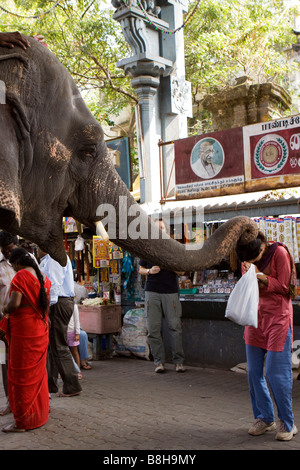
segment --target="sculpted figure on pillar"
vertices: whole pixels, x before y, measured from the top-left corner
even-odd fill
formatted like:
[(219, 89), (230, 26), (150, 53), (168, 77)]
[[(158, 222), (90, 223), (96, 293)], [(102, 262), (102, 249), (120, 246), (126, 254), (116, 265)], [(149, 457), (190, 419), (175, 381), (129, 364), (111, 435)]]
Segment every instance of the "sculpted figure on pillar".
[(141, 8), (145, 10), (148, 14), (153, 16), (158, 17), (159, 13), (160, 13), (161, 9), (157, 4), (157, 0), (139, 0), (141, 1), (135, 0), (112, 0), (111, 2), (114, 7), (118, 10), (124, 7), (137, 7), (141, 6)]

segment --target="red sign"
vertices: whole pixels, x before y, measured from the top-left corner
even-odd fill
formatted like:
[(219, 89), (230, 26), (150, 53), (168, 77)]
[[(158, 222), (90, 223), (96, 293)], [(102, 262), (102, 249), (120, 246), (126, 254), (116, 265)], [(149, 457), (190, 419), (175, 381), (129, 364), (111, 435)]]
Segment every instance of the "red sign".
[(223, 131), (205, 134), (175, 141), (175, 178), (177, 199), (186, 198), (190, 195), (204, 196), (213, 195), (217, 192), (220, 194), (229, 194), (233, 192), (243, 192), (244, 184), (243, 134), (242, 128), (236, 128)]
[(284, 187), (298, 186), (300, 182), (300, 116), (291, 117), (269, 122), (256, 124), (252, 126), (248, 126), (243, 129), (244, 138), (245, 172), (245, 183), (247, 191)]
[(187, 199), (240, 193), (277, 188), (300, 186), (300, 115), (273, 121), (211, 133), (179, 140), (174, 142), (175, 154), (175, 171), (176, 199)]

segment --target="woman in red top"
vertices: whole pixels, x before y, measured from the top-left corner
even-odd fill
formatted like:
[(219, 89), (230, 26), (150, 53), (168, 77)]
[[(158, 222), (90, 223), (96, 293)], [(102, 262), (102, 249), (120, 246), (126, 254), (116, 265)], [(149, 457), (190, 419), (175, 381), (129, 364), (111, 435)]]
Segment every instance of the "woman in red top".
[(10, 300), (2, 313), (7, 314), (0, 324), (0, 328), (6, 331), (6, 336), (9, 346), (8, 379), (8, 389), (10, 406), (16, 422), (2, 428), (2, 432), (19, 432), (40, 427), (48, 421), (49, 409), (49, 397), (46, 364), (48, 344), (48, 313), (50, 289), (51, 284), (48, 278), (43, 276), (33, 257), (24, 248), (17, 248), (11, 253), (10, 262), (17, 272), (11, 283)]
[[(277, 407), (280, 426), (276, 436), (276, 440), (290, 440), (298, 432), (294, 422), (294, 418), (292, 410), (292, 377), (291, 360), (293, 329), (293, 310), (291, 298), (295, 289), (296, 284), (294, 263), (285, 245), (278, 243), (269, 244), (261, 231), (252, 243), (245, 245), (238, 242), (236, 249), (237, 255), (242, 264), (242, 269), (246, 271), (250, 268), (250, 263), (254, 263), (259, 284), (258, 328), (249, 326), (245, 327), (244, 335), (246, 347), (250, 394), (255, 421), (248, 432), (252, 435), (260, 435), (270, 430), (276, 429), (273, 405), (267, 382), (270, 387)], [(267, 381), (264, 376), (264, 364), (266, 375)]]

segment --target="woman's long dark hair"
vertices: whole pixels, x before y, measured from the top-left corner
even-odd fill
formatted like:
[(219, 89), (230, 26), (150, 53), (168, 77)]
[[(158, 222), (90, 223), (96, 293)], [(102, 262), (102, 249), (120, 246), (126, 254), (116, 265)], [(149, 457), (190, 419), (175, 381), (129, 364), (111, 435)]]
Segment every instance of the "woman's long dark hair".
[(45, 314), (47, 310), (48, 306), (48, 301), (47, 296), (44, 285), (44, 279), (39, 267), (32, 256), (25, 249), (20, 247), (13, 250), (11, 253), (9, 260), (11, 264), (17, 264), (21, 266), (28, 267), (32, 267), (35, 271), (38, 279), (40, 283), (40, 287), (39, 300), (43, 318), (45, 318)]
[(262, 244), (266, 244), (267, 246), (267, 240), (263, 232), (259, 231), (256, 239), (249, 243), (245, 245), (246, 244), (241, 244), (240, 241), (237, 242), (236, 251), (237, 256), (239, 260), (239, 261), (243, 262), (244, 261), (248, 261), (256, 259), (260, 253), (261, 246)]

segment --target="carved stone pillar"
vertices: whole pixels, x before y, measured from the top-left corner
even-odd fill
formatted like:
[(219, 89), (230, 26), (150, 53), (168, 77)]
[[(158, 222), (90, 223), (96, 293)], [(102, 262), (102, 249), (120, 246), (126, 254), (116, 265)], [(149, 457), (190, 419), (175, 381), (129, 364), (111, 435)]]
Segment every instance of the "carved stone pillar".
[[(117, 65), (124, 70), (125, 74), (133, 78), (131, 82), (139, 98), (140, 117), (142, 132), (142, 137), (137, 139), (143, 143), (142, 158), (140, 162), (141, 192), (141, 202), (160, 201), (160, 163), (158, 141), (169, 141), (179, 138), (187, 137), (187, 117), (191, 111), (191, 95), (189, 85), (185, 82), (183, 36), (182, 30), (170, 35), (170, 28), (176, 29), (182, 26), (182, 13), (185, 8), (185, 0), (131, 0), (112, 0), (112, 5), (118, 8), (112, 17), (120, 23), (125, 38), (134, 54), (130, 57), (120, 60)], [(170, 172), (173, 155), (165, 155), (163, 159), (164, 169), (164, 176)], [(166, 188), (168, 176), (163, 183)]]
[[(160, 56), (160, 45), (158, 32), (147, 22), (141, 9), (136, 7), (136, 2), (132, 0), (130, 8), (123, 3), (112, 18), (120, 22), (124, 36), (134, 54), (130, 57), (122, 59), (117, 65), (124, 70), (125, 74), (132, 77), (131, 83), (139, 98), (139, 111), (138, 122), (141, 126), (142, 142), (140, 161), (141, 202), (148, 202), (160, 199), (160, 168), (158, 142), (161, 138), (161, 131), (160, 116), (158, 112), (159, 106), (159, 98), (157, 93), (160, 83), (160, 76), (169, 74), (172, 69), (172, 61)], [(153, 21), (161, 27), (168, 27), (167, 23), (153, 16)]]

